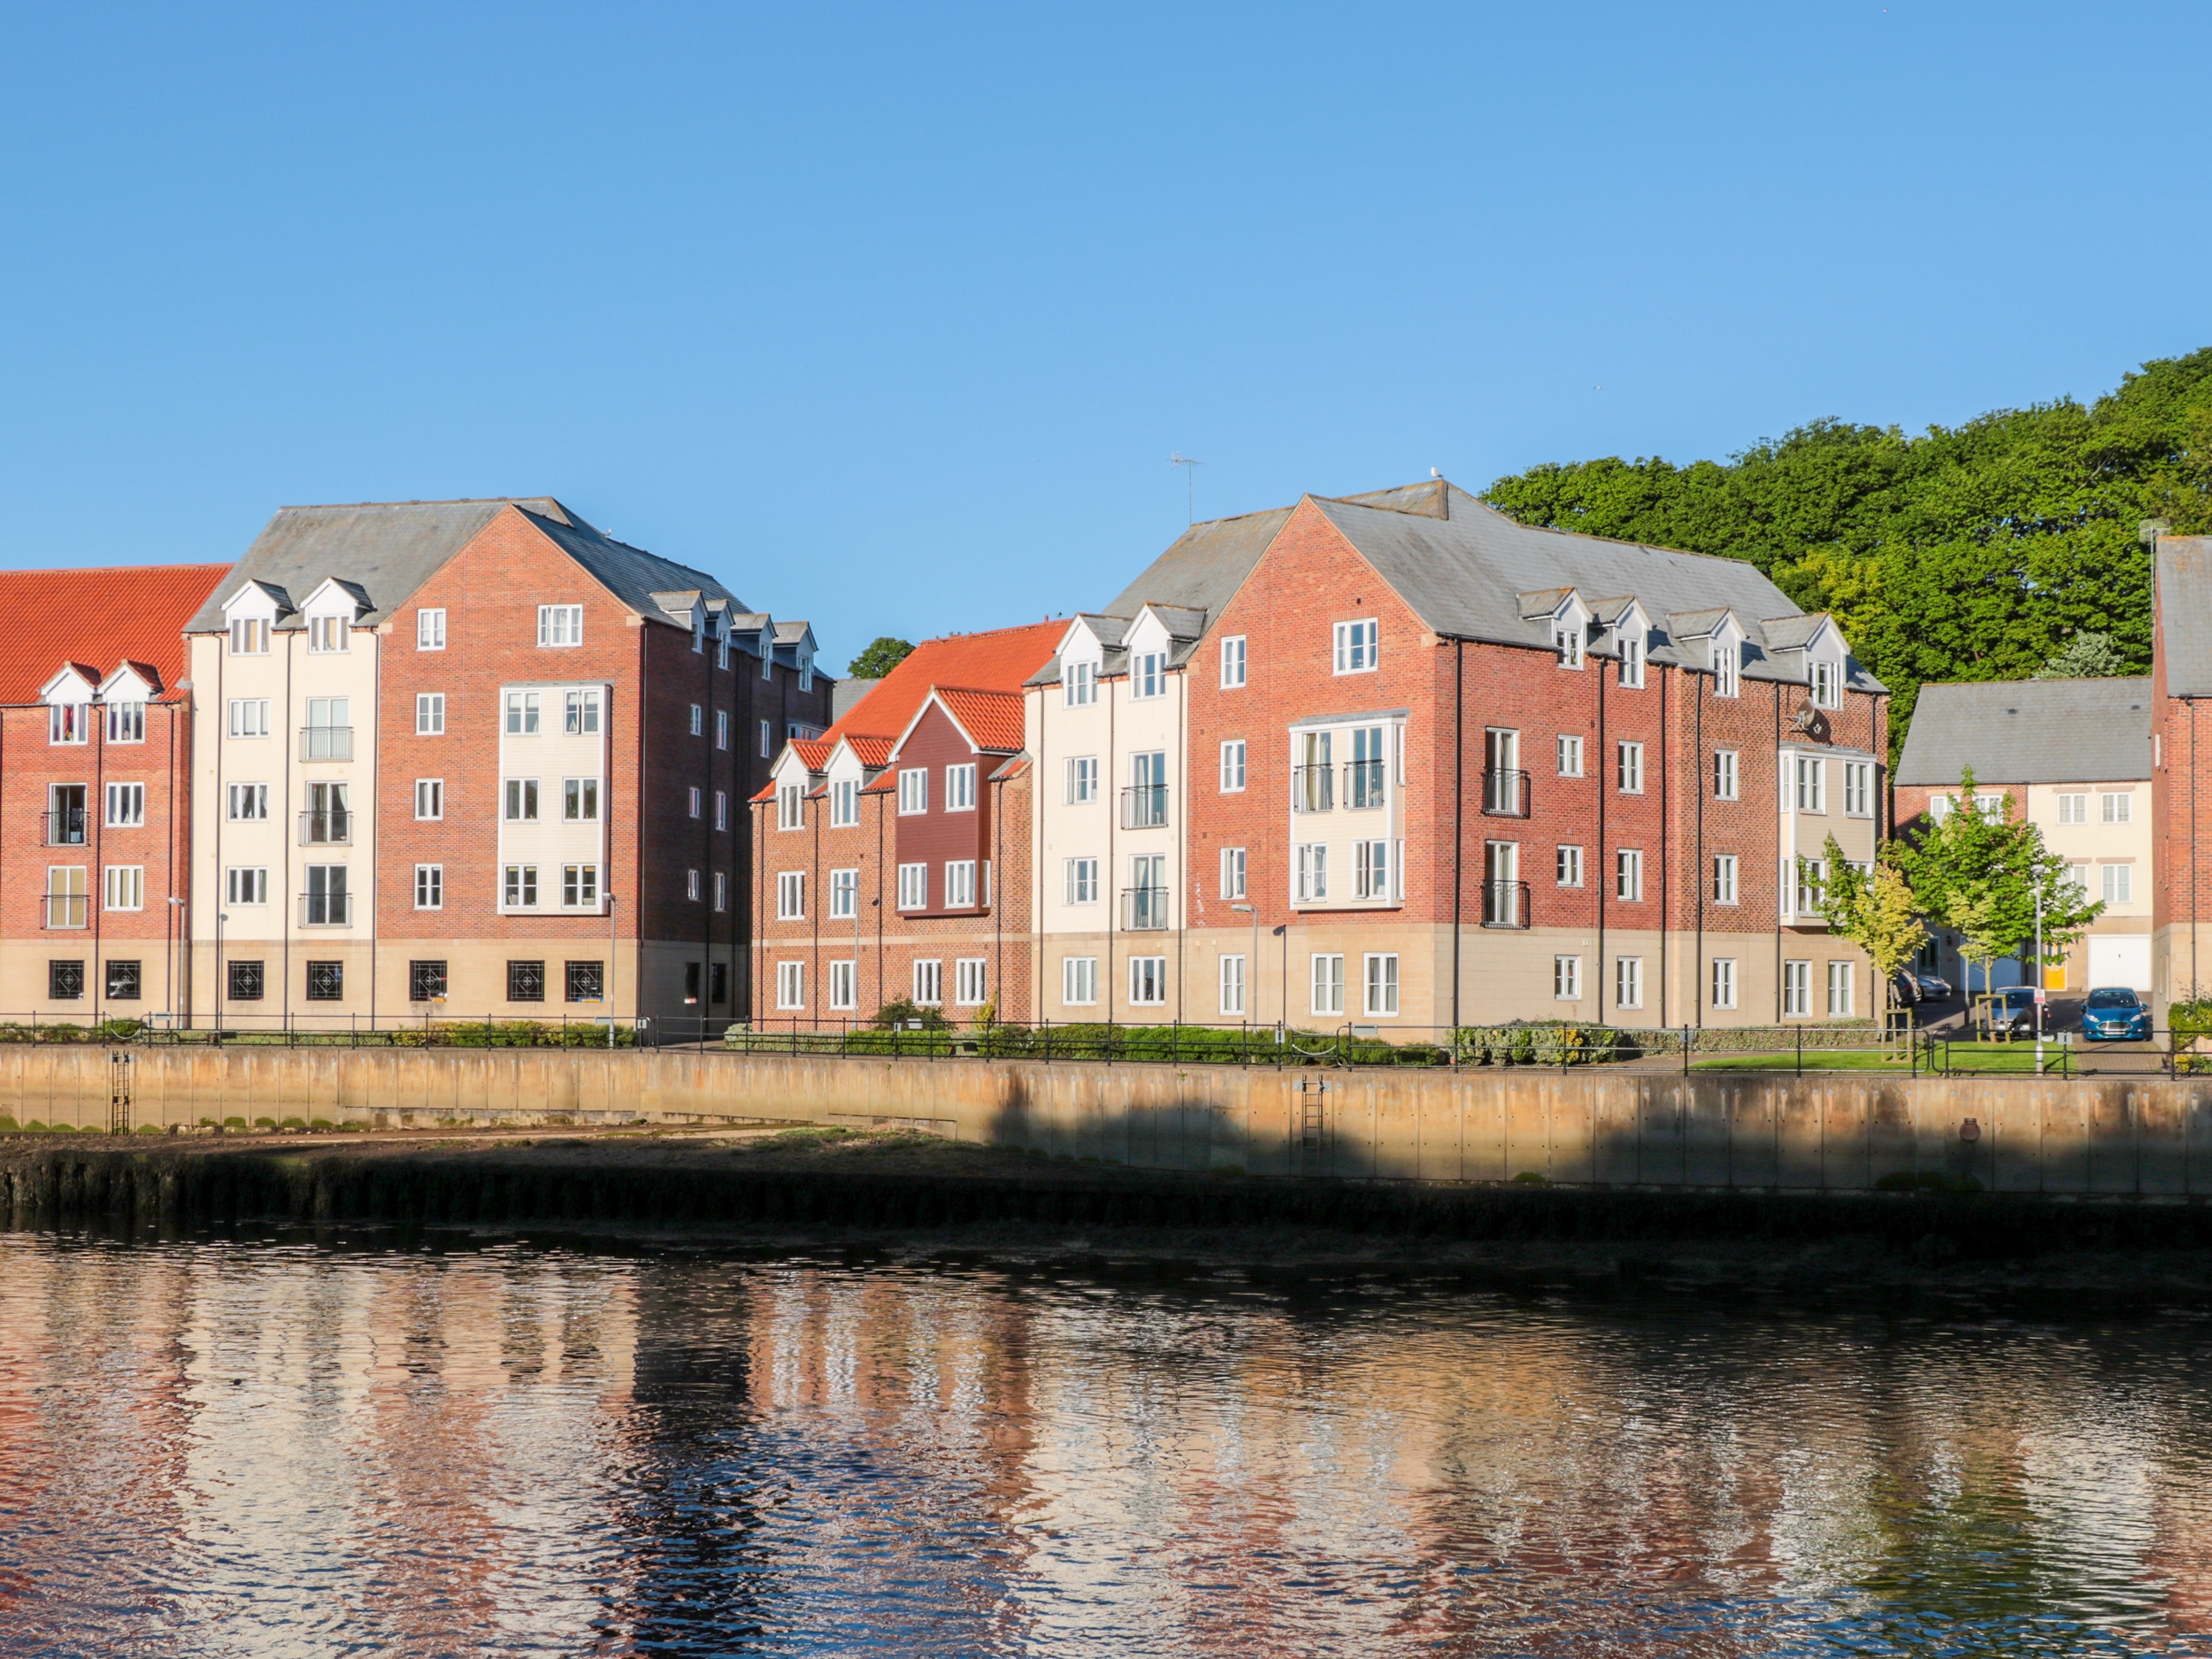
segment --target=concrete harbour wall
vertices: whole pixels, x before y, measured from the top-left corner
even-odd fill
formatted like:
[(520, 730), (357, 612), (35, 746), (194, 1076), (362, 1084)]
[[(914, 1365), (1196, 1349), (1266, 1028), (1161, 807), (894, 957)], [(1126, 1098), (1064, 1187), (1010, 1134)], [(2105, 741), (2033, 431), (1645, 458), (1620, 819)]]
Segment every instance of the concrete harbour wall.
[[(1464, 1071), (1286, 1070), (793, 1056), (677, 1051), (292, 1049), (136, 1048), (129, 1068), (134, 1125), (164, 1130), (233, 1118), (344, 1121), (374, 1126), (778, 1121), (898, 1127), (1138, 1167), (1446, 1181), (1501, 1181), (1530, 1172), (1564, 1185), (1861, 1191), (1895, 1173), (1971, 1178), (1987, 1190), (2084, 1194), (2212, 1194), (2212, 1079), (1886, 1079), (1486, 1069)], [(108, 1048), (86, 1045), (0, 1048), (0, 1109), (19, 1122), (104, 1128), (114, 1076)]]

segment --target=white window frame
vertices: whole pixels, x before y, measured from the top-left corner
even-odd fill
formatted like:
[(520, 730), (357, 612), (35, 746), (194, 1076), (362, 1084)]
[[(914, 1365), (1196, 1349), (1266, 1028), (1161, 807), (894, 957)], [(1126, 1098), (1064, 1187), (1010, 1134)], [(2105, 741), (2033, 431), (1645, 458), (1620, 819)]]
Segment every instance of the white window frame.
[(1064, 903), (1071, 906), (1096, 904), (1099, 901), (1099, 859), (1094, 856), (1076, 856), (1064, 859)]
[(1578, 955), (1563, 954), (1553, 956), (1553, 1001), (1578, 1002), (1582, 997), (1580, 987), (1581, 958)]
[(1165, 651), (1156, 650), (1133, 654), (1130, 659), (1130, 700), (1134, 701), (1151, 700), (1165, 695), (1167, 657)]
[(849, 827), (858, 825), (857, 802), (860, 787), (858, 780), (844, 779), (833, 781), (830, 787), (830, 826), (834, 827)]
[(687, 786), (687, 818), (695, 821), (703, 816), (703, 791), (698, 786)]
[(804, 784), (779, 784), (776, 793), (779, 831), (795, 831), (803, 828)]
[(1225, 954), (1220, 957), (1217, 973), (1218, 1012), (1225, 1017), (1241, 1018), (1246, 1012), (1245, 982), (1247, 958), (1241, 954)]
[(1735, 1010), (1738, 1006), (1738, 959), (1716, 957), (1712, 959), (1709, 983), (1709, 1005), (1716, 1010)]
[(718, 751), (727, 751), (730, 746), (730, 711), (718, 709), (715, 712), (715, 728), (714, 747)]
[(503, 701), (503, 733), (512, 735), (537, 735), (541, 730), (540, 695), (534, 691), (511, 690), (506, 693)]
[(1392, 842), (1385, 839), (1367, 839), (1354, 842), (1355, 898), (1366, 901), (1388, 900), (1393, 896), (1392, 879), (1395, 861), (1392, 855)]
[(1559, 734), (1556, 739), (1557, 776), (1580, 779), (1584, 774), (1584, 738), (1579, 735)]
[(1246, 740), (1224, 740), (1220, 744), (1220, 792), (1225, 794), (1241, 793), (1246, 790), (1248, 748)]
[(1063, 958), (1062, 992), (1061, 1000), (1064, 1006), (1095, 1006), (1097, 1002), (1097, 972), (1098, 959), (1094, 956), (1070, 956)]
[(2062, 792), (2056, 795), (2056, 822), (2062, 826), (2085, 826), (2088, 822), (2087, 809), (2089, 796), (2086, 792)]
[(1327, 898), (1327, 844), (1324, 842), (1298, 843), (1294, 849), (1295, 891), (1298, 902), (1325, 902)]
[(1313, 1016), (1342, 1018), (1345, 1010), (1345, 986), (1344, 955), (1340, 952), (1315, 952), (1310, 957), (1310, 1011)]
[(413, 908), (418, 910), (442, 910), (443, 875), (442, 864), (417, 864), (414, 868)]
[(2130, 824), (2132, 820), (2132, 791), (2108, 791), (2101, 794), (2100, 813), (2100, 821), (2104, 824), (2114, 825)]
[(1616, 900), (1622, 902), (1640, 902), (1643, 896), (1644, 879), (1644, 864), (1643, 854), (1640, 849), (1621, 849), (1616, 852)]
[(1395, 1018), (1399, 1012), (1399, 956), (1396, 952), (1366, 953), (1363, 956), (1363, 1011), (1368, 1018)]
[(976, 808), (978, 766), (975, 762), (946, 766), (946, 811), (973, 811)]
[(1811, 964), (1809, 959), (1787, 959), (1782, 964), (1782, 1012), (1785, 1018), (1810, 1018), (1809, 972)]
[(858, 916), (859, 871), (858, 867), (833, 869), (828, 872), (830, 901), (829, 918), (833, 920), (853, 920)]
[(417, 735), (443, 735), (445, 729), (445, 693), (418, 693), (416, 698), (416, 719), (415, 731)]
[(142, 782), (107, 782), (104, 794), (104, 823), (106, 827), (116, 828), (142, 827), (145, 823), (146, 786)]
[(1713, 695), (1717, 697), (1737, 698), (1740, 692), (1740, 647), (1724, 637), (1709, 643), (1708, 665), (1713, 676)]
[(265, 821), (269, 818), (268, 800), (269, 786), (265, 783), (234, 782), (227, 787), (227, 818), (233, 822), (250, 822)]
[(926, 767), (901, 769), (897, 774), (897, 815), (902, 816), (917, 816), (927, 813), (929, 771)]
[(1858, 818), (1871, 818), (1873, 811), (1872, 763), (1847, 760), (1842, 763), (1845, 816)]
[(103, 868), (103, 910), (110, 911), (142, 911), (144, 908), (144, 867), (141, 864), (108, 864)]
[(1129, 958), (1128, 1002), (1132, 1007), (1163, 1007), (1167, 1002), (1166, 957), (1163, 956), (1133, 956)]
[(1740, 799), (1740, 752), (1732, 749), (1714, 750), (1712, 787), (1715, 800), (1734, 801)]
[(896, 908), (902, 911), (926, 910), (927, 906), (927, 879), (928, 866), (926, 862), (900, 864), (897, 868)]
[(65, 702), (50, 705), (50, 745), (81, 745), (88, 742), (92, 706), (88, 702)]
[(502, 819), (509, 823), (533, 823), (540, 821), (540, 803), (539, 779), (516, 777), (503, 780), (502, 796)]
[(1847, 1018), (1854, 1016), (1855, 1005), (1855, 964), (1847, 960), (1830, 959), (1827, 964), (1826, 1002), (1829, 1018)]
[(1582, 624), (1571, 617), (1555, 619), (1552, 628), (1552, 642), (1557, 666), (1579, 672), (1584, 667), (1584, 632)]
[(701, 704), (693, 703), (688, 705), (688, 734), (694, 736), (703, 735), (704, 728), (704, 710)]
[(759, 745), (759, 758), (772, 758), (773, 755), (772, 720), (762, 718), (757, 721)]
[(537, 643), (541, 648), (579, 648), (582, 642), (583, 609), (581, 604), (541, 604), (537, 607)]
[(1585, 847), (1574, 844), (1558, 844), (1555, 849), (1555, 885), (1562, 887), (1580, 888), (1585, 885)]
[(308, 649), (310, 654), (342, 654), (349, 650), (350, 628), (346, 619), (339, 616), (320, 616), (309, 618)]
[(1065, 798), (1068, 804), (1093, 803), (1098, 800), (1099, 775), (1099, 761), (1095, 756), (1069, 757), (1064, 764)]
[(1840, 665), (1830, 660), (1816, 659), (1809, 665), (1809, 684), (1810, 700), (1815, 707), (1824, 710), (1832, 710), (1839, 706)]
[(1637, 1010), (1641, 1008), (1643, 989), (1642, 958), (1639, 956), (1617, 956), (1615, 960), (1616, 981), (1614, 991), (1614, 1007), (1619, 1010)]
[[(857, 963), (851, 959), (836, 959), (828, 962), (828, 1008), (833, 1012), (855, 1012), (857, 1009)], [(721, 647), (726, 657), (727, 642), (725, 639)]]
[(2131, 861), (2102, 862), (2099, 866), (2101, 898), (2106, 905), (2132, 904), (2132, 874), (2133, 865)]
[(1795, 810), (1801, 813), (1825, 815), (1825, 762), (1822, 757), (1800, 754), (1795, 757), (1793, 766)]
[(1622, 740), (1617, 745), (1617, 782), (1618, 792), (1626, 795), (1641, 795), (1643, 791), (1645, 744), (1640, 741)]
[(105, 704), (106, 722), (106, 741), (111, 745), (145, 742), (145, 705), (142, 701), (110, 701)]
[(1826, 883), (1826, 859), (1801, 856), (1791, 862), (1790, 889), (1793, 902), (1793, 914), (1802, 918), (1819, 918), (1822, 895)]
[(777, 919), (780, 921), (805, 919), (805, 887), (806, 872), (803, 871), (783, 871), (777, 873), (776, 886), (777, 903)]
[(565, 692), (564, 701), (564, 731), (565, 734), (579, 735), (593, 734), (600, 731), (601, 693), (595, 688)]
[(944, 865), (943, 891), (943, 909), (972, 909), (976, 902), (976, 860), (948, 860)]
[(956, 1006), (973, 1008), (981, 1006), (989, 1001), (987, 957), (956, 958), (955, 964), (955, 1002)]
[(1333, 631), (1333, 673), (1340, 676), (1376, 671), (1379, 667), (1379, 618), (1366, 618), (1335, 623)]
[(1063, 672), (1064, 706), (1071, 708), (1094, 705), (1097, 699), (1097, 664), (1086, 660), (1064, 664)]
[(268, 872), (266, 866), (232, 866), (226, 870), (226, 902), (230, 905), (245, 906), (266, 905)]
[(442, 651), (447, 647), (447, 612), (442, 607), (419, 608), (416, 648), (419, 651)]
[(1712, 902), (1717, 905), (1735, 905), (1739, 903), (1740, 882), (1739, 859), (1737, 855), (1717, 854), (1713, 856), (1712, 884)]
[(1240, 634), (1225, 636), (1220, 641), (1221, 689), (1242, 688), (1248, 684), (1247, 636)]
[(779, 961), (776, 965), (777, 979), (776, 1006), (779, 1010), (803, 1010), (805, 1006), (804, 984), (806, 964), (803, 961)]
[(1642, 635), (1632, 633), (1621, 634), (1618, 638), (1617, 684), (1624, 688), (1642, 688), (1645, 683), (1645, 641)]
[(414, 783), (414, 817), (417, 821), (439, 821), (443, 819), (443, 779), (417, 779)]
[(1248, 856), (1246, 847), (1223, 847), (1220, 850), (1220, 895), (1223, 900), (1242, 900), (1248, 897)]
[[(726, 832), (728, 828), (728, 800), (726, 792), (718, 788), (713, 795), (714, 814), (714, 829), (718, 832)], [(592, 818), (596, 818), (596, 789), (591, 792)], [(588, 780), (595, 784), (596, 779)]]
[(270, 649), (271, 623), (267, 618), (234, 617), (229, 624), (229, 656), (268, 655)]

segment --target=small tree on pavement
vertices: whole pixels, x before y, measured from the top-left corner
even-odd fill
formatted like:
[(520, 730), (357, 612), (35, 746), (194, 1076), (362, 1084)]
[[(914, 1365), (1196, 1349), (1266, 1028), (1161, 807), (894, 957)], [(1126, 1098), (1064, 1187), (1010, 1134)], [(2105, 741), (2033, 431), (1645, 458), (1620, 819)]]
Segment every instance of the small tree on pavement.
[(1889, 1026), (1893, 977), (1915, 956), (1926, 935), (1920, 904), (1895, 864), (1878, 860), (1870, 872), (1850, 864), (1832, 834), (1824, 848), (1830, 875), (1819, 890), (1820, 911), (1833, 933), (1859, 946), (1870, 956), (1877, 979), (1877, 1010), (1884, 1029)]

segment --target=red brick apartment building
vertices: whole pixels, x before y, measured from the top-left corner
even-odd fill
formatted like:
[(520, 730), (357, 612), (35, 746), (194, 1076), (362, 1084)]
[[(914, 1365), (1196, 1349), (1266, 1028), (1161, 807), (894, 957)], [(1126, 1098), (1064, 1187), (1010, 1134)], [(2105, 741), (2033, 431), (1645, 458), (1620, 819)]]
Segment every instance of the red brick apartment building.
[(1851, 861), (1870, 860), (1881, 831), (1886, 689), (1859, 665), (1831, 618), (1802, 613), (1748, 563), (1524, 526), (1440, 480), (1194, 526), (1101, 613), (1074, 618), (1030, 695), (1027, 741), (1038, 774), (1035, 1007), (1042, 1018), (1371, 1025), (1385, 1031), (1554, 1017), (1671, 1025), (1865, 1017), (1876, 1004), (1863, 955), (1829, 935), (1793, 872), (1834, 835)]
[(166, 1013), (183, 1005), (186, 873), (190, 845), (188, 800), (193, 701), (180, 630), (225, 572), (220, 565), (0, 572), (0, 627), (10, 644), (0, 662), (0, 1018), (81, 1024)]
[(777, 758), (772, 784), (752, 802), (757, 926), (754, 1013), (758, 1028), (829, 1028), (872, 1018), (882, 1006), (902, 996), (967, 1021), (990, 1008), (1003, 1019), (1032, 1018), (1030, 910), (1033, 772), (1023, 746), (1023, 684), (1051, 657), (1064, 624), (1044, 624), (925, 641), (820, 738), (791, 742)]
[(188, 624), (198, 701), (193, 887), (196, 1019), (320, 1025), (415, 1018), (650, 1018), (678, 1035), (717, 1031), (745, 1006), (749, 872), (741, 805), (761, 786), (778, 747), (827, 726), (833, 683), (816, 671), (811, 628), (753, 612), (711, 577), (611, 539), (549, 497), (285, 508)]
[(2212, 716), (2201, 706), (2212, 697), (2212, 536), (2158, 535), (2155, 540), (2151, 791), (2156, 836), (2154, 852), (2153, 979), (2162, 1020), (2170, 1002), (2212, 995), (2212, 856), (2208, 856), (2206, 837), (2212, 834)]

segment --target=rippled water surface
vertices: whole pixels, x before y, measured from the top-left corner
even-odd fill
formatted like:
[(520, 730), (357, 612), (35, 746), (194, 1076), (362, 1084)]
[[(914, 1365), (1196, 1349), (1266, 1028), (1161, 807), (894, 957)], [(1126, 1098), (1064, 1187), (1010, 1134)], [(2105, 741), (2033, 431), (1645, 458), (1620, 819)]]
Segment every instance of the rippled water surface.
[(1677, 1304), (1639, 1312), (1371, 1285), (1288, 1295), (1229, 1279), (1158, 1288), (842, 1263), (491, 1248), (440, 1254), (229, 1242), (141, 1246), (0, 1234), (0, 1651), (11, 1655), (878, 1654), (1018, 1655), (2212, 1653), (2212, 1342), (2191, 1320), (2054, 1325), (1756, 1317)]

